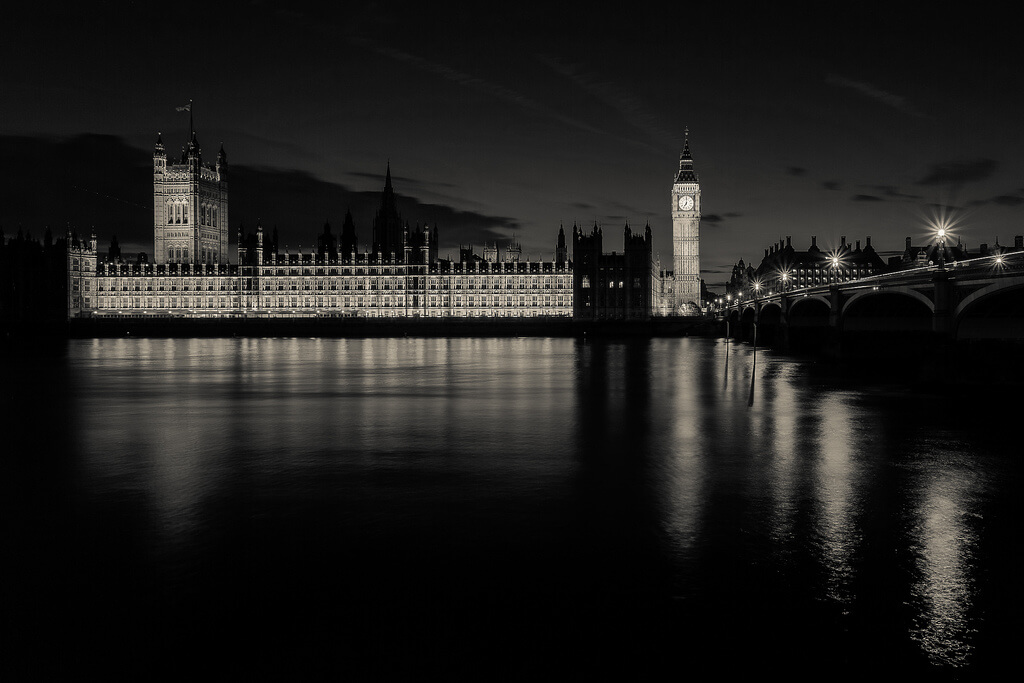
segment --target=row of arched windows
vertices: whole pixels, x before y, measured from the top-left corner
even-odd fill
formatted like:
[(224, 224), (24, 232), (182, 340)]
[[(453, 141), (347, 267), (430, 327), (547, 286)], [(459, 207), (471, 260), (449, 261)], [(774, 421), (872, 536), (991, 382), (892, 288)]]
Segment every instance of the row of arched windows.
[[(167, 224), (188, 224), (189, 222), (187, 207), (189, 206), (187, 202), (168, 201), (167, 206)], [(215, 227), (218, 225), (218, 207), (214, 205), (200, 204), (200, 224)]]
[(187, 204), (180, 202), (175, 202), (169, 201), (167, 205), (167, 224), (188, 224), (189, 220), (188, 219)]
[[(188, 248), (172, 247), (168, 249), (168, 262), (189, 262), (189, 252)], [(212, 264), (217, 262), (218, 250), (202, 248), (199, 254), (200, 258), (199, 262)]]

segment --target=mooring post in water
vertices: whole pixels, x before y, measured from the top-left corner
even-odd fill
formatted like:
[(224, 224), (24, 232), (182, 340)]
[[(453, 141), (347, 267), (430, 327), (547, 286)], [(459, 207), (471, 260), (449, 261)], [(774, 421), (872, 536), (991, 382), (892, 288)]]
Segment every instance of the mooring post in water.
[(725, 344), (726, 348), (725, 357), (725, 382), (727, 386), (728, 374), (729, 348), (730, 340), (730, 324), (728, 320), (726, 322), (726, 337)]
[(748, 406), (752, 406), (754, 398), (754, 394), (756, 370), (756, 354), (757, 326), (756, 321), (753, 325), (753, 346), (752, 365), (750, 390), (748, 402)]

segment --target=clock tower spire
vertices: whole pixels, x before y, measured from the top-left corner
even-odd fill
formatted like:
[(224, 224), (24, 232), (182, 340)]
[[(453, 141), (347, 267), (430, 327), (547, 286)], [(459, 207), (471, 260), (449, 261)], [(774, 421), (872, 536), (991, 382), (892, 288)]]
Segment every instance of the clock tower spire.
[(683, 149), (680, 154), (678, 170), (671, 189), (672, 209), (674, 273), (673, 294), (673, 314), (696, 314), (701, 306), (700, 291), (699, 234), (701, 200), (699, 179), (694, 167), (690, 150), (687, 127), (685, 133)]

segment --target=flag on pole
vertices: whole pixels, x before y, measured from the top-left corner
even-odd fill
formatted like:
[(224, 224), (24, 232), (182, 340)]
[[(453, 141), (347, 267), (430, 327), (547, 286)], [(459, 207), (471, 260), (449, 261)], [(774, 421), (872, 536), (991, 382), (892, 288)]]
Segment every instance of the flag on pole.
[(176, 107), (177, 112), (187, 111), (191, 112), (191, 107), (192, 103), (190, 99), (190, 102), (187, 104), (183, 106)]

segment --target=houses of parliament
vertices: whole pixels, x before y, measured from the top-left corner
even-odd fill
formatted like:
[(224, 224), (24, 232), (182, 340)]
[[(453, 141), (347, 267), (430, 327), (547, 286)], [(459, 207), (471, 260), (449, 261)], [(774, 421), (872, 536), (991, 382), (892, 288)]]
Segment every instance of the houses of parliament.
[(564, 228), (558, 228), (553, 260), (524, 260), (518, 243), (485, 245), (482, 256), (462, 247), (458, 260), (438, 258), (438, 227), (410, 228), (398, 210), (389, 165), (379, 207), (373, 220), (371, 250), (359, 253), (351, 213), (337, 236), (327, 224), (309, 253), (280, 253), (275, 236), (268, 236), (259, 224), (251, 234), (238, 229), (234, 259), (229, 258), (229, 165), (223, 145), (212, 163), (205, 163), (196, 132), (190, 124), (190, 137), (178, 160), (170, 158), (159, 135), (153, 153), (153, 216), (154, 248), (152, 262), (122, 261), (114, 245), (105, 257), (98, 254), (96, 236), (67, 235), (68, 317), (334, 317), (399, 318), (487, 317), (496, 318), (548, 317), (599, 320), (646, 320), (652, 316), (699, 312), (699, 186), (686, 140), (672, 190), (672, 215), (676, 272), (664, 271), (653, 257), (650, 225), (635, 235), (628, 225), (623, 229), (623, 252), (605, 253), (602, 227), (572, 228), (570, 255)]

